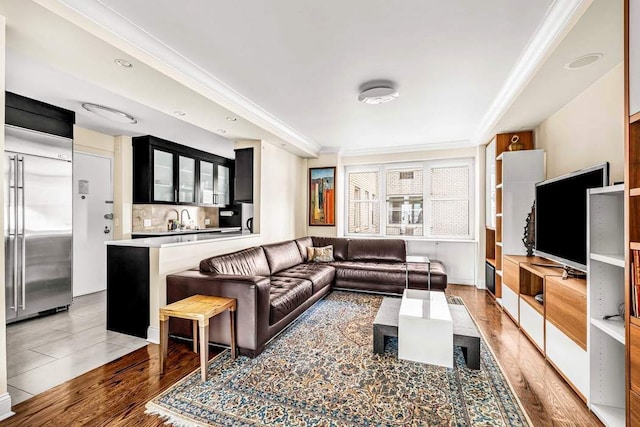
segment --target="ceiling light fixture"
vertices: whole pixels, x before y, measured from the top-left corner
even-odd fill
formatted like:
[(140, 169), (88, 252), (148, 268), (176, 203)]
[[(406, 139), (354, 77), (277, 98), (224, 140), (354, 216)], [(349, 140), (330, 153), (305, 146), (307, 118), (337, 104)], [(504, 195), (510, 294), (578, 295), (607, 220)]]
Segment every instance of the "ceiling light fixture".
[(217, 129), (217, 131), (215, 132), (222, 134), (226, 133), (226, 130), (224, 129)]
[(581, 56), (574, 59), (565, 65), (565, 68), (571, 70), (576, 70), (584, 68), (591, 65), (603, 57), (603, 53), (592, 53), (585, 55)]
[(392, 82), (384, 80), (376, 80), (367, 82), (360, 86), (360, 93), (358, 96), (358, 100), (367, 104), (382, 104), (393, 100), (399, 96), (399, 92), (394, 87)]
[(82, 106), (84, 109), (97, 115), (103, 118), (116, 122), (126, 124), (137, 124), (137, 119), (130, 115), (121, 111), (104, 106), (96, 104), (90, 103), (83, 103)]
[(116, 64), (126, 68), (132, 68), (133, 66), (134, 65), (130, 62), (124, 59), (115, 59), (114, 61)]
[(237, 118), (231, 116), (227, 116), (226, 119), (227, 120), (233, 122), (237, 121)]
[(174, 111), (174, 115), (179, 116), (184, 116), (187, 114), (184, 112), (179, 110), (175, 110), (177, 111)]

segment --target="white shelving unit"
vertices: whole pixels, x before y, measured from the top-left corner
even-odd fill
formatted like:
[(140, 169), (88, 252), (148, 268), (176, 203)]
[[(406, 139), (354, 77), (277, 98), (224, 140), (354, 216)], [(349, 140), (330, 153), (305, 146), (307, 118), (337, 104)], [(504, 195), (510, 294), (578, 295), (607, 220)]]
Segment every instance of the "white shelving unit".
[(607, 426), (625, 426), (625, 333), (624, 318), (616, 317), (605, 320), (604, 316), (618, 314), (618, 306), (625, 301), (624, 286), (624, 184), (589, 190), (588, 197), (588, 262), (587, 307), (589, 320), (588, 331), (589, 387), (588, 404), (592, 412)]

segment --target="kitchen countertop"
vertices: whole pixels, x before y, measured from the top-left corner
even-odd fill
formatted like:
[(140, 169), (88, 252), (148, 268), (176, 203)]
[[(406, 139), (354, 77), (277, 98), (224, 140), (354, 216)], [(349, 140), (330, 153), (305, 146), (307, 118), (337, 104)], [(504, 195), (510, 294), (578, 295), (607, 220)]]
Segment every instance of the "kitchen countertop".
[(173, 231), (172, 235), (156, 237), (139, 238), (126, 240), (116, 240), (104, 242), (106, 245), (117, 246), (139, 247), (158, 248), (181, 246), (186, 245), (207, 243), (216, 240), (220, 241), (255, 237), (259, 237), (259, 234), (253, 233), (242, 233), (237, 231), (235, 232), (211, 232), (192, 234), (177, 233)]
[(174, 236), (194, 234), (207, 233), (226, 233), (239, 232), (241, 229), (241, 227), (210, 227), (212, 228), (196, 229), (187, 229), (171, 231), (154, 231), (132, 232), (132, 236), (146, 236), (150, 237), (167, 236)]

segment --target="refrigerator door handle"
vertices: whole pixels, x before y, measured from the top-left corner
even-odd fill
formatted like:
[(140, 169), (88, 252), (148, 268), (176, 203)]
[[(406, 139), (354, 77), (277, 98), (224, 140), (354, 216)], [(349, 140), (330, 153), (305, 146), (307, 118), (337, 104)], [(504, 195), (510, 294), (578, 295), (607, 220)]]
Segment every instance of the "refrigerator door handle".
[(25, 188), (24, 174), (25, 164), (24, 157), (18, 157), (18, 166), (21, 162), (20, 175), (21, 182), (18, 188), (22, 191), (21, 210), (21, 230), (22, 228), (21, 237), (21, 281), (22, 301), (21, 308), (26, 311), (26, 288), (25, 284), (26, 270), (26, 247), (25, 224)]
[[(17, 235), (17, 217), (18, 213), (17, 208), (17, 156), (9, 156), (10, 163), (9, 164), (10, 169), (9, 174), (9, 179), (13, 178), (13, 185), (9, 184), (9, 193), (12, 187), (14, 191), (13, 198), (8, 197), (9, 203), (13, 202), (13, 207), (14, 229), (11, 228), (11, 220), (10, 215), (8, 220), (9, 242), (11, 242), (11, 236), (13, 236), (13, 261), (14, 261), (12, 278), (13, 282), (13, 306), (10, 306), (11, 309), (17, 312), (18, 308), (18, 293), (17, 284), (18, 280)], [(11, 204), (9, 207), (9, 211), (11, 211)]]

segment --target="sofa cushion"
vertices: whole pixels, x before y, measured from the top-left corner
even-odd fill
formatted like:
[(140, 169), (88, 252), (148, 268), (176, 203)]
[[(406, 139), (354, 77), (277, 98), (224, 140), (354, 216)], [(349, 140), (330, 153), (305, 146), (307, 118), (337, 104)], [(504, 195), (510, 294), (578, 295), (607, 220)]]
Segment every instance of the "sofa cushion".
[(346, 261), (348, 262), (333, 263), (336, 269), (336, 275), (337, 279), (351, 281), (375, 283), (383, 283), (396, 282), (404, 284), (406, 272), (404, 263), (367, 262), (355, 261)]
[(201, 272), (205, 272), (221, 274), (227, 274), (251, 276), (270, 276), (269, 264), (263, 250), (260, 246), (247, 249), (228, 254), (216, 256), (202, 260), (199, 267)]
[(264, 250), (270, 269), (272, 275), (277, 273), (280, 271), (301, 263), (303, 262), (303, 260), (297, 245), (294, 240), (261, 246)]
[(400, 239), (350, 239), (348, 243), (348, 261), (376, 261), (399, 262), (405, 262), (406, 258), (406, 244), (404, 240)]
[(298, 246), (303, 262), (307, 262), (307, 247), (312, 247), (313, 243), (312, 238), (307, 236), (308, 237), (304, 237), (300, 238), (294, 240)]
[(333, 253), (335, 261), (343, 261), (347, 260), (348, 246), (349, 239), (345, 238), (324, 237), (320, 237), (312, 236), (313, 247), (322, 247), (330, 245), (334, 246), (333, 247)]
[[(336, 269), (336, 286), (342, 288), (350, 288), (374, 291), (378, 290), (383, 291), (401, 292), (405, 285), (408, 271), (409, 287), (419, 289), (427, 289), (429, 277), (426, 264), (352, 261), (331, 263)], [(446, 271), (442, 263), (438, 261), (431, 261), (431, 289), (445, 289), (447, 285), (447, 278)], [(379, 283), (388, 287), (383, 289), (378, 289)], [(358, 283), (367, 285), (365, 286), (350, 286)], [(395, 286), (397, 290), (390, 290)]]
[(327, 264), (309, 263), (303, 263), (282, 271), (278, 273), (277, 277), (291, 277), (309, 280), (313, 283), (313, 293), (315, 294), (319, 290), (331, 284), (335, 276), (335, 268), (332, 266)]
[(312, 283), (308, 280), (291, 277), (272, 277), (270, 287), (270, 324), (272, 325), (281, 320), (310, 298), (312, 295)]

